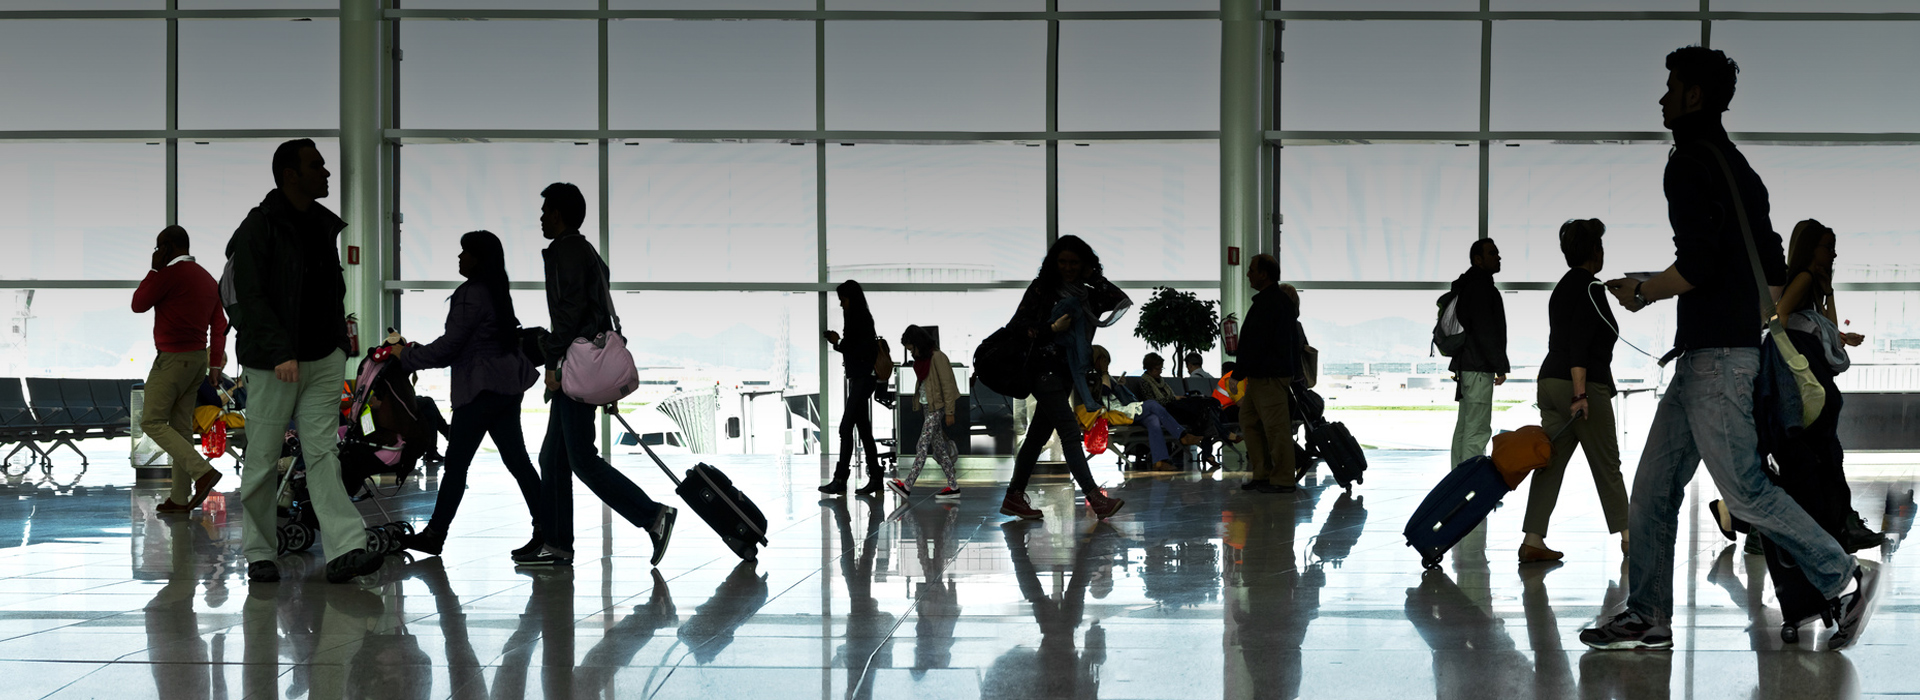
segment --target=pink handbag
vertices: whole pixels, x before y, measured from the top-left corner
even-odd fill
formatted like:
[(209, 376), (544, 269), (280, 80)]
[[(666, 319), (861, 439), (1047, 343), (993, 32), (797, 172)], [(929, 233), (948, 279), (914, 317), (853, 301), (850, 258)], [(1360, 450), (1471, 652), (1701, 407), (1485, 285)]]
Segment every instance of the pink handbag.
[(606, 298), (608, 315), (612, 318), (615, 329), (599, 333), (593, 339), (575, 338), (567, 349), (560, 366), (561, 390), (570, 398), (594, 406), (613, 404), (637, 390), (639, 384), (636, 365), (621, 333), (618, 316), (614, 314), (609, 290)]

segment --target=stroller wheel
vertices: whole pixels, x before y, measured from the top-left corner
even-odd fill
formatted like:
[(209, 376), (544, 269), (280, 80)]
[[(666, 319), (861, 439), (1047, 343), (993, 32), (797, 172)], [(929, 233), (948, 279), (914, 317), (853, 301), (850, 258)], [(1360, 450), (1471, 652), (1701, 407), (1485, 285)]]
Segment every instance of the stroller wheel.
[(409, 536), (417, 534), (410, 522), (406, 521), (394, 521), (382, 526), (389, 530), (392, 535), (397, 536)]
[(1781, 638), (1784, 643), (1790, 644), (1794, 644), (1798, 642), (1799, 635), (1798, 626), (1791, 622), (1783, 623), (1780, 633)]
[(314, 538), (312, 530), (298, 520), (281, 525), (279, 534), (281, 547), (284, 552), (305, 552), (312, 546)]
[(391, 551), (391, 539), (383, 528), (371, 527), (365, 529), (367, 540), (367, 549), (374, 552), (385, 553)]

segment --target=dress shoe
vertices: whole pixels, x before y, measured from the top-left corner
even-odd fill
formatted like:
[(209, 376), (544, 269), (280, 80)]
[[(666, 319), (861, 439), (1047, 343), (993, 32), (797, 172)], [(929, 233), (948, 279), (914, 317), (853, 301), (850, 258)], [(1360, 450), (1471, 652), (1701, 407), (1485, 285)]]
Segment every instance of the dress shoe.
[(1098, 492), (1088, 492), (1085, 498), (1089, 507), (1099, 519), (1104, 520), (1116, 513), (1124, 504), (1124, 500), (1110, 497)]
[(199, 506), (213, 491), (213, 487), (222, 479), (223, 474), (215, 470), (209, 470), (208, 472), (195, 480), (193, 496), (187, 505), (189, 509)]
[(1531, 563), (1560, 561), (1564, 557), (1564, 553), (1543, 547), (1537, 547), (1523, 543), (1518, 552), (1519, 562), (1523, 564)]
[(1019, 494), (1007, 493), (999, 510), (1001, 514), (1015, 517), (1025, 520), (1037, 520), (1043, 518), (1043, 513), (1030, 505), (1024, 493)]

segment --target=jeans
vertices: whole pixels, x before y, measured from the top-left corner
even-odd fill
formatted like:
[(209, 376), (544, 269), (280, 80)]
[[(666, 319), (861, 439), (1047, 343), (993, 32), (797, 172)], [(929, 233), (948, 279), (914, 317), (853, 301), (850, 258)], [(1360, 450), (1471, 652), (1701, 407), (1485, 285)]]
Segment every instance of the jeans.
[(1854, 565), (1852, 557), (1799, 506), (1767, 478), (1753, 416), (1753, 391), (1759, 363), (1758, 348), (1705, 348), (1690, 350), (1680, 358), (1675, 376), (1658, 406), (1635, 478), (1631, 499), (1628, 608), (1644, 617), (1664, 621), (1672, 615), (1673, 561), (1679, 514), (1687, 486), (1702, 460), (1733, 516), (1743, 520), (1798, 561), (1809, 582), (1831, 600), (1845, 590)]
[(1054, 342), (1066, 360), (1073, 388), (1079, 398), (1079, 404), (1083, 406), (1095, 406), (1087, 380), (1087, 374), (1091, 366), (1091, 341), (1093, 321), (1085, 308), (1085, 299), (1070, 296), (1059, 300), (1051, 311), (1049, 322), (1064, 315), (1069, 317), (1070, 328), (1063, 333), (1056, 334)]
[(852, 455), (853, 435), (858, 431), (865, 458), (867, 471), (870, 477), (876, 479), (880, 476), (877, 445), (874, 439), (871, 419), (872, 401), (877, 388), (877, 379), (870, 374), (848, 376), (848, 390), (838, 430), (841, 450), (836, 467), (835, 478), (842, 479), (847, 476)]
[(1485, 455), (1492, 434), (1491, 417), (1493, 402), (1494, 374), (1485, 372), (1462, 371), (1458, 373), (1459, 403), (1451, 454), (1452, 466), (1456, 467), (1472, 457)]
[(1154, 464), (1170, 461), (1166, 442), (1167, 438), (1178, 439), (1185, 434), (1184, 426), (1171, 415), (1160, 402), (1151, 400), (1143, 402), (1140, 423), (1147, 429), (1147, 437)]
[(552, 398), (548, 430), (539, 457), (542, 479), (543, 518), (539, 524), (545, 545), (564, 552), (572, 552), (573, 535), (572, 477), (576, 475), (600, 499), (636, 527), (645, 528), (653, 523), (661, 511), (661, 505), (650, 499), (644, 491), (600, 457), (594, 442), (594, 415), (597, 407), (581, 403), (563, 395), (556, 395)]
[(490, 435), (506, 467), (515, 480), (532, 518), (538, 525), (541, 488), (541, 480), (529, 457), (522, 431), (520, 409), (522, 394), (507, 395), (483, 390), (468, 403), (454, 410), (451, 424), (444, 468), (428, 529), (443, 534), (447, 532), (464, 496), (471, 462), (483, 438)]
[(277, 522), (279, 479), (276, 463), (281, 456), (281, 427), (296, 419), (304, 459), (310, 500), (321, 528), (321, 542), (327, 562), (366, 546), (366, 533), (360, 512), (349, 496), (341, 478), (338, 449), (344, 353), (337, 350), (322, 360), (298, 362), (299, 382), (280, 382), (274, 368), (245, 367), (244, 374), (250, 393), (247, 413), (253, 442), (245, 457), (241, 491), (244, 551), (247, 562), (270, 561), (277, 557), (279, 545)]
[(1026, 436), (1016, 456), (1013, 474), (1007, 490), (1008, 494), (1021, 494), (1027, 486), (1040, 454), (1051, 436), (1057, 433), (1060, 439), (1061, 450), (1076, 482), (1085, 494), (1098, 493), (1098, 484), (1092, 477), (1082, 443), (1080, 426), (1068, 401), (1069, 391), (1063, 378), (1055, 376), (1041, 378), (1033, 394), (1036, 401)]

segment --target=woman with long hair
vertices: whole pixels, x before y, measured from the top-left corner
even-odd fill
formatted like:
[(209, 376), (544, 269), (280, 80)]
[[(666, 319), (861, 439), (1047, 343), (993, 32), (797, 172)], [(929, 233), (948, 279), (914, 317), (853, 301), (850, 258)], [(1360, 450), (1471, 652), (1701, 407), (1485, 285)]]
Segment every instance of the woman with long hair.
[(1028, 520), (1041, 518), (1043, 513), (1029, 504), (1025, 491), (1040, 453), (1050, 438), (1057, 434), (1068, 465), (1091, 510), (1103, 520), (1119, 510), (1124, 501), (1104, 495), (1091, 474), (1081, 443), (1081, 429), (1068, 396), (1075, 393), (1087, 394), (1084, 373), (1090, 354), (1094, 327), (1112, 324), (1128, 304), (1125, 296), (1105, 280), (1099, 258), (1082, 239), (1071, 235), (1060, 237), (1051, 248), (1007, 327), (1025, 333), (1036, 342), (1027, 369), (1034, 374), (1033, 397), (1036, 402), (1027, 432), (1014, 462), (1014, 472), (999, 512)]
[(1881, 545), (1886, 535), (1871, 531), (1851, 506), (1851, 493), (1843, 470), (1844, 449), (1837, 436), (1838, 419), (1844, 399), (1834, 380), (1836, 374), (1845, 369), (1845, 347), (1860, 345), (1863, 335), (1840, 331), (1832, 281), (1836, 249), (1836, 234), (1818, 221), (1810, 219), (1797, 223), (1789, 241), (1788, 280), (1777, 309), (1788, 329), (1788, 335), (1826, 391), (1826, 402), (1821, 414), (1803, 431), (1804, 458), (1780, 465), (1783, 487), (1850, 552)]
[(538, 551), (543, 542), (537, 525), (541, 480), (529, 457), (521, 427), (520, 406), (525, 393), (540, 377), (520, 346), (518, 322), (511, 297), (503, 247), (496, 234), (482, 230), (462, 235), (458, 272), (467, 279), (452, 294), (443, 336), (428, 344), (395, 351), (403, 371), (452, 367), (451, 419), (444, 467), (432, 516), (423, 531), (402, 538), (406, 547), (431, 555), (440, 554), (450, 526), (466, 490), (469, 467), (483, 437), (491, 437), (507, 469), (514, 478), (534, 523), (532, 540), (519, 551)]
[(939, 349), (937, 341), (931, 332), (917, 324), (905, 328), (901, 341), (913, 358), (913, 368), (917, 379), (916, 400), (923, 413), (923, 423), (911, 469), (906, 477), (889, 481), (889, 486), (903, 498), (911, 496), (911, 488), (918, 478), (930, 453), (941, 466), (947, 481), (947, 487), (935, 495), (937, 499), (954, 499), (962, 495), (957, 483), (957, 449), (944, 430), (956, 423), (955, 411), (959, 394), (955, 377), (948, 356)]
[(863, 496), (876, 495), (882, 488), (882, 474), (871, 422), (871, 404), (880, 379), (874, 373), (877, 356), (877, 330), (861, 285), (856, 280), (847, 280), (837, 287), (836, 294), (844, 315), (845, 337), (830, 330), (822, 334), (834, 351), (842, 354), (847, 388), (846, 398), (838, 431), (840, 452), (833, 479), (818, 489), (829, 496), (843, 495), (847, 489), (854, 432), (858, 432), (866, 460), (867, 481), (855, 494)]

